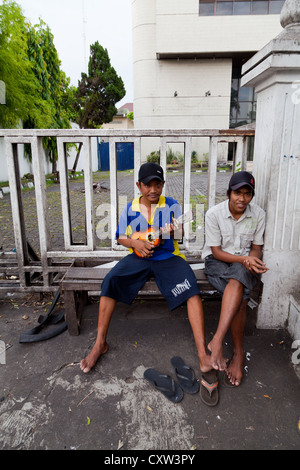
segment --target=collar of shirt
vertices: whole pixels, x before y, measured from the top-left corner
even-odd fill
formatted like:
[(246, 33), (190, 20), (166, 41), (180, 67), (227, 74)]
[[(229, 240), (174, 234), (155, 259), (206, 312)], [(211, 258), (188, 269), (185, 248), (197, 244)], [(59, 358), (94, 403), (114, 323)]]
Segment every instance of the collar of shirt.
[[(160, 194), (159, 200), (151, 217), (151, 220), (147, 222), (151, 225), (153, 224), (155, 213), (157, 209), (158, 208), (162, 208), (166, 206), (166, 201), (165, 196), (161, 195)], [(132, 201), (132, 209), (133, 211), (141, 213), (140, 204), (140, 200), (142, 196), (139, 196)]]

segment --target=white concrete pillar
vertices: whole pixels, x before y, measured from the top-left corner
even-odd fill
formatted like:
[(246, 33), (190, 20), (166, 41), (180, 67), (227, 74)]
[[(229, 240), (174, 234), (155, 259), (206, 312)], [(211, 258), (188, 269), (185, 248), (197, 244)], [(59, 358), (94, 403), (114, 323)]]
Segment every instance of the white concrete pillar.
[[(246, 63), (242, 70), (242, 85), (255, 87), (257, 95), (257, 114), (253, 172), (256, 179), (256, 203), (266, 210), (266, 227), (264, 253), (264, 260), (270, 269), (263, 277), (264, 287), (262, 299), (258, 313), (258, 327), (269, 328), (288, 326), (289, 306), (290, 295), (300, 293), (300, 4), (299, 0), (286, 0), (279, 20), (284, 30)], [(293, 333), (300, 335), (300, 331)]]

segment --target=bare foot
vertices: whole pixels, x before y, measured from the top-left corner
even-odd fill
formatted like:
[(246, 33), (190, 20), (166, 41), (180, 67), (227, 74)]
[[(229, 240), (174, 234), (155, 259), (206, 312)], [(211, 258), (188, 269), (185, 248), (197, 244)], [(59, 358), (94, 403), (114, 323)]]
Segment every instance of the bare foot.
[(229, 380), (233, 385), (238, 386), (240, 385), (243, 375), (244, 352), (243, 350), (242, 350), (240, 351), (235, 351), (232, 359), (227, 369), (226, 368), (226, 373)]
[(105, 344), (102, 348), (102, 346), (97, 346), (97, 344), (95, 344), (91, 351), (86, 358), (82, 359), (80, 363), (80, 367), (81, 369), (84, 373), (88, 373), (95, 365), (98, 360), (102, 354), (105, 354), (108, 350), (108, 346), (106, 342)]
[(222, 343), (219, 343), (214, 337), (210, 343), (208, 344), (208, 348), (211, 353), (211, 359), (212, 367), (217, 370), (221, 370), (222, 371), (226, 369), (227, 364), (227, 360), (223, 356), (223, 350)]
[(202, 373), (208, 372), (209, 371), (215, 368), (213, 362), (212, 357), (210, 354), (206, 354), (200, 357), (199, 356), (200, 362), (200, 369)]

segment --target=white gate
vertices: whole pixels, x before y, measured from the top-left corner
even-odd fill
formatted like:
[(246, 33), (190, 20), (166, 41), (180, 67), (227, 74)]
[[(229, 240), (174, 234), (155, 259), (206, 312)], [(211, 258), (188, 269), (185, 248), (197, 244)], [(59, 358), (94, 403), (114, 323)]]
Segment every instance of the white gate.
[[(114, 235), (116, 230), (120, 206), (124, 198), (117, 190), (116, 142), (134, 142), (134, 164), (133, 195), (138, 196), (135, 184), (141, 162), (141, 143), (143, 138), (160, 138), (160, 163), (166, 173), (166, 189), (170, 180), (166, 170), (167, 145), (171, 143), (184, 143), (183, 189), (182, 208), (184, 212), (190, 209), (191, 199), (191, 167), (192, 139), (202, 137), (209, 138), (210, 142), (207, 181), (207, 209), (216, 203), (216, 188), (218, 144), (226, 142), (235, 142), (233, 169), (246, 169), (247, 138), (254, 135), (254, 130), (129, 130), (123, 131), (101, 130), (0, 130), (0, 137), (4, 137), (9, 179), (15, 248), (12, 252), (0, 252), (0, 273), (3, 273), (0, 282), (0, 292), (34, 292), (56, 291), (62, 276), (75, 258), (118, 258), (124, 256), (127, 250), (117, 245)], [(93, 186), (93, 174), (91, 164), (91, 140), (95, 137), (108, 140), (110, 147), (109, 198), (109, 209), (106, 214), (109, 230), (105, 246), (97, 246), (95, 223), (95, 210)], [(59, 250), (53, 247), (53, 235), (51, 235), (51, 226), (55, 221), (52, 216), (50, 221), (43, 159), (42, 138), (48, 136), (56, 137), (58, 152), (58, 166), (60, 181), (60, 193), (63, 233), (63, 245)], [(67, 142), (81, 144), (81, 151), (84, 155), (84, 188), (81, 196), (84, 200), (84, 240), (79, 244), (73, 240), (73, 231), (71, 211), (72, 202), (70, 195), (66, 146)], [(19, 171), (18, 152), (19, 144), (31, 144), (39, 248), (38, 256), (28, 242), (24, 217), (24, 203)], [(201, 255), (203, 240), (204, 205), (202, 203), (193, 208), (197, 225), (186, 227), (182, 251), (194, 255)]]

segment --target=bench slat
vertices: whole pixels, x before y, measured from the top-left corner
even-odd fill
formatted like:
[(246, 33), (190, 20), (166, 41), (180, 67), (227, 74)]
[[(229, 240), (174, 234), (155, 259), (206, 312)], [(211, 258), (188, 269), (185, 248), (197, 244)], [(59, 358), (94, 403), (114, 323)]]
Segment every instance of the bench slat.
[[(84, 267), (71, 267), (67, 272), (62, 281), (63, 285), (67, 281), (74, 279), (75, 280), (79, 279), (83, 281), (88, 280), (103, 280), (105, 276), (110, 272), (110, 268), (100, 268), (94, 267), (96, 268)], [(195, 269), (194, 273), (197, 279), (197, 280), (201, 280), (206, 281), (206, 276), (203, 269)]]

